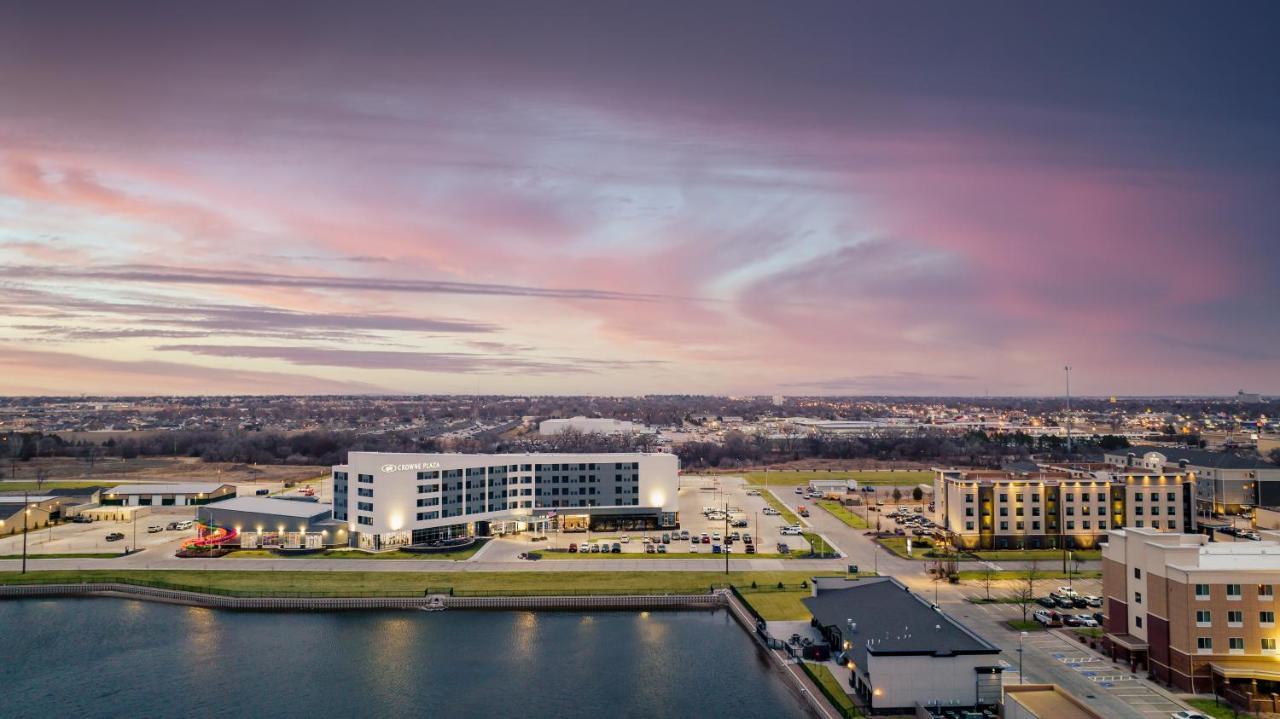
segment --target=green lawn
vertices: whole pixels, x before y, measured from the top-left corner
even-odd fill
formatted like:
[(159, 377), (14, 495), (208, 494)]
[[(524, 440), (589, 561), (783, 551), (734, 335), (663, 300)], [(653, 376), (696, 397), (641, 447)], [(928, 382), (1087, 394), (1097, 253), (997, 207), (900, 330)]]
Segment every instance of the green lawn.
[(739, 586), (738, 588), (743, 597), (764, 619), (772, 621), (806, 620), (811, 618), (809, 611), (800, 601), (812, 595), (808, 590), (797, 591), (753, 590)]
[[(41, 554), (29, 553), (27, 556), (29, 560), (40, 559), (112, 559), (125, 556), (123, 553), (83, 553)], [(21, 560), (22, 554), (13, 554), (11, 555), (0, 555), (0, 560)]]
[(841, 503), (830, 500), (817, 500), (815, 503), (839, 519), (848, 526), (857, 529), (867, 529), (869, 526), (865, 519), (844, 507)]
[(1043, 631), (1046, 627), (1037, 621), (1031, 620), (1024, 621), (1022, 620), (1010, 620), (1005, 623), (1011, 628), (1016, 631)]
[(0, 492), (6, 493), (28, 491), (33, 493), (39, 490), (81, 488), (95, 486), (116, 486), (110, 481), (46, 481), (39, 489), (34, 481), (21, 481), (15, 482), (5, 481), (0, 483)]
[(1231, 707), (1224, 701), (1218, 702), (1212, 699), (1191, 699), (1186, 702), (1199, 711), (1216, 719), (1237, 719), (1241, 716), (1248, 716), (1248, 713), (1233, 711)]
[(924, 483), (933, 483), (934, 473), (926, 470), (872, 471), (850, 470), (846, 471), (780, 470), (772, 470), (768, 472), (758, 471), (745, 473), (744, 477), (750, 485), (766, 485), (766, 476), (768, 486), (794, 486), (807, 485), (810, 480), (824, 480), (855, 479), (862, 485), (912, 486)]
[(898, 557), (916, 559), (933, 559), (924, 556), (926, 552), (931, 551), (936, 545), (933, 539), (926, 540), (930, 546), (922, 546), (918, 538), (913, 538), (912, 557), (907, 557), (906, 544), (907, 537), (897, 536), (890, 536), (877, 539), (876, 541)]
[[(1002, 570), (989, 573), (993, 580), (1025, 580), (1029, 570)], [(1035, 580), (1068, 579), (1068, 574), (1057, 570), (1049, 571), (1038, 569), (1035, 574)], [(967, 570), (958, 572), (961, 581), (981, 581), (987, 576), (987, 572), (983, 570)], [(1084, 579), (1101, 578), (1101, 571), (1071, 572), (1070, 577), (1077, 579)]]
[(379, 560), (465, 560), (474, 555), (484, 545), (476, 544), (462, 550), (424, 554), (396, 550), (396, 551), (374, 553), (355, 550), (331, 549), (309, 554), (277, 554), (267, 550), (258, 549), (252, 550), (236, 550), (225, 556), (238, 559), (255, 558), (286, 559), (306, 560), (311, 559), (356, 559)]
[[(701, 553), (683, 552), (657, 553), (650, 554), (646, 553), (625, 552), (620, 554), (588, 553), (571, 553), (563, 551), (543, 551), (539, 552), (542, 559), (558, 560), (621, 559), (696, 559), (724, 561), (724, 555), (713, 553), (709, 550)], [(799, 550), (795, 550), (789, 555), (773, 553), (747, 554), (742, 550), (735, 549), (730, 555), (731, 559), (782, 559), (794, 557)], [(807, 554), (807, 550), (800, 553)]]
[(538, 571), (534, 566), (530, 571), (510, 572), (311, 571), (83, 570), (30, 571), (24, 575), (14, 571), (0, 572), (0, 584), (73, 583), (99, 581), (124, 582), (171, 588), (239, 595), (275, 594), (279, 595), (348, 596), (394, 595), (419, 596), (426, 589), (452, 588), (460, 592), (503, 594), (597, 593), (602, 594), (699, 593), (729, 585), (748, 586), (754, 581), (762, 585), (797, 585), (814, 577), (813, 571), (692, 572), (686, 571), (659, 572), (619, 571), (608, 572)]
[(762, 491), (761, 496), (771, 507), (777, 510), (781, 513), (781, 519), (790, 525), (799, 524), (799, 517), (771, 492), (767, 491)]
[[(1029, 561), (1036, 560), (1061, 562), (1062, 556), (1062, 549), (1035, 549), (1015, 550), (979, 550), (968, 553), (979, 559), (991, 561)], [(1101, 550), (1069, 550), (1072, 558), (1084, 561), (1095, 561), (1101, 559)]]
[(828, 700), (833, 703), (843, 717), (857, 717), (861, 715), (855, 703), (826, 665), (807, 662), (803, 662), (802, 667), (809, 676), (819, 687)]

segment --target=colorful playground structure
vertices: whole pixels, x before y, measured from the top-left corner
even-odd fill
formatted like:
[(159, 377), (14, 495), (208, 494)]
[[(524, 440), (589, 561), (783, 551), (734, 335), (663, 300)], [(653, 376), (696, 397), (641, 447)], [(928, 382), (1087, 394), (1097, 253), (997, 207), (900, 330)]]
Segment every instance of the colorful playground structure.
[(179, 552), (195, 549), (204, 549), (221, 546), (237, 539), (239, 534), (234, 528), (210, 526), (198, 522), (197, 527), (197, 537), (185, 540), (180, 546)]

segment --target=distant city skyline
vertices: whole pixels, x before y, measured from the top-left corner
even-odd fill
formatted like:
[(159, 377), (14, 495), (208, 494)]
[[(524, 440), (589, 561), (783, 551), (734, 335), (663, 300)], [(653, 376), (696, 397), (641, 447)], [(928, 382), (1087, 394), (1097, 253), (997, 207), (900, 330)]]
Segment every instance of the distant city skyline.
[(0, 394), (113, 395), (278, 393), (643, 394), (1061, 396), (1068, 363), (1073, 397), (1280, 394), (1280, 203), (1280, 53), (1272, 39), (1280, 11), (1273, 3), (805, 3), (469, 3), (456, 5), (307, 3), (182, 5), (53, 1), (0, 7)]

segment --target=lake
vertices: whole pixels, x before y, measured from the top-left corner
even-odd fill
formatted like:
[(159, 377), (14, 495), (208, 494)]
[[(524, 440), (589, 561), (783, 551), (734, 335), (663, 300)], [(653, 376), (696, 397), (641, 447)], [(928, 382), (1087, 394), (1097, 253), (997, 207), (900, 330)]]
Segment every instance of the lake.
[(0, 601), (0, 684), (5, 717), (177, 717), (181, 716), (270, 717), (447, 717), (498, 716), (541, 717), (807, 717), (805, 705), (789, 689), (754, 643), (724, 610), (667, 612), (436, 612), (235, 613), (115, 598)]

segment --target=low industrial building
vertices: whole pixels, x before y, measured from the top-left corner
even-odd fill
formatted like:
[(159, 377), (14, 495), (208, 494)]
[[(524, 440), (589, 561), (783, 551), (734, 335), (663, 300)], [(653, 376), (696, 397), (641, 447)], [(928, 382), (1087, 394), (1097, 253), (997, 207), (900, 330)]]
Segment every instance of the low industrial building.
[(426, 454), (350, 452), (347, 464), (332, 467), (333, 518), (347, 522), (352, 546), (375, 551), (409, 545), (423, 545), (446, 539), (517, 532), (532, 527), (565, 531), (639, 531), (678, 527), (678, 456), (658, 453), (544, 454)]
[(539, 435), (550, 436), (568, 432), (574, 432), (584, 434), (635, 434), (649, 431), (645, 425), (623, 420), (608, 418), (590, 418), (582, 416), (578, 416), (571, 418), (556, 418), (544, 420), (539, 423)]
[[(20, 533), (25, 528), (29, 530), (48, 526), (50, 519), (49, 511), (37, 505), (27, 506), (20, 501), (16, 503), (0, 503), (0, 536)], [(23, 514), (24, 508), (28, 512), (24, 518)]]
[(1145, 669), (1155, 678), (1186, 693), (1217, 693), (1247, 711), (1275, 712), (1273, 699), (1280, 690), (1280, 630), (1276, 622), (1276, 592), (1280, 584), (1280, 544), (1275, 533), (1264, 532), (1264, 541), (1210, 542), (1205, 535), (1171, 535), (1140, 529), (1112, 531), (1103, 552), (1103, 577), (1105, 642), (1113, 658), (1128, 662), (1135, 671)]
[[(97, 505), (103, 487), (74, 488), (43, 489), (37, 494), (28, 493), (25, 497), (25, 501), (48, 512), (52, 521), (70, 519), (84, 509)], [(24, 497), (23, 493), (8, 492), (0, 495), (0, 504), (23, 503)]]
[(101, 494), (100, 503), (104, 505), (149, 506), (181, 506), (202, 505), (231, 498), (236, 496), (236, 487), (230, 484), (204, 483), (189, 483), (163, 484), (157, 483), (120, 485), (109, 489)]
[(348, 532), (345, 523), (332, 521), (332, 505), (255, 496), (251, 497), (238, 497), (203, 506), (197, 510), (197, 521), (207, 528), (234, 529), (241, 548), (276, 547), (287, 549), (315, 549), (348, 543)]
[(1248, 507), (1262, 506), (1280, 506), (1280, 466), (1263, 461), (1255, 457), (1246, 457), (1227, 452), (1218, 452), (1176, 447), (1136, 446), (1105, 452), (1104, 461), (1120, 469), (1141, 468), (1152, 470), (1168, 470), (1194, 474), (1198, 504), (1206, 511), (1210, 509), (1215, 513), (1237, 513)]
[(936, 469), (934, 486), (935, 520), (955, 545), (967, 549), (1074, 548), (1094, 548), (1110, 530), (1125, 527), (1150, 528), (1169, 533), (1195, 532), (1194, 479), (1190, 474), (1170, 470), (1129, 467), (1122, 470), (1104, 464), (1079, 464), (1064, 466), (1044, 466), (1034, 472), (957, 469)]
[(815, 479), (809, 481), (808, 485), (809, 491), (825, 494), (834, 494), (843, 495), (858, 491), (858, 484), (856, 480), (850, 479)]
[(819, 578), (812, 580), (812, 597), (802, 600), (829, 645), (838, 651), (837, 659), (851, 670), (850, 685), (865, 705), (877, 714), (915, 714), (918, 708), (998, 707), (1001, 700), (1002, 671), (1000, 649), (955, 621), (893, 578), (852, 580)]

